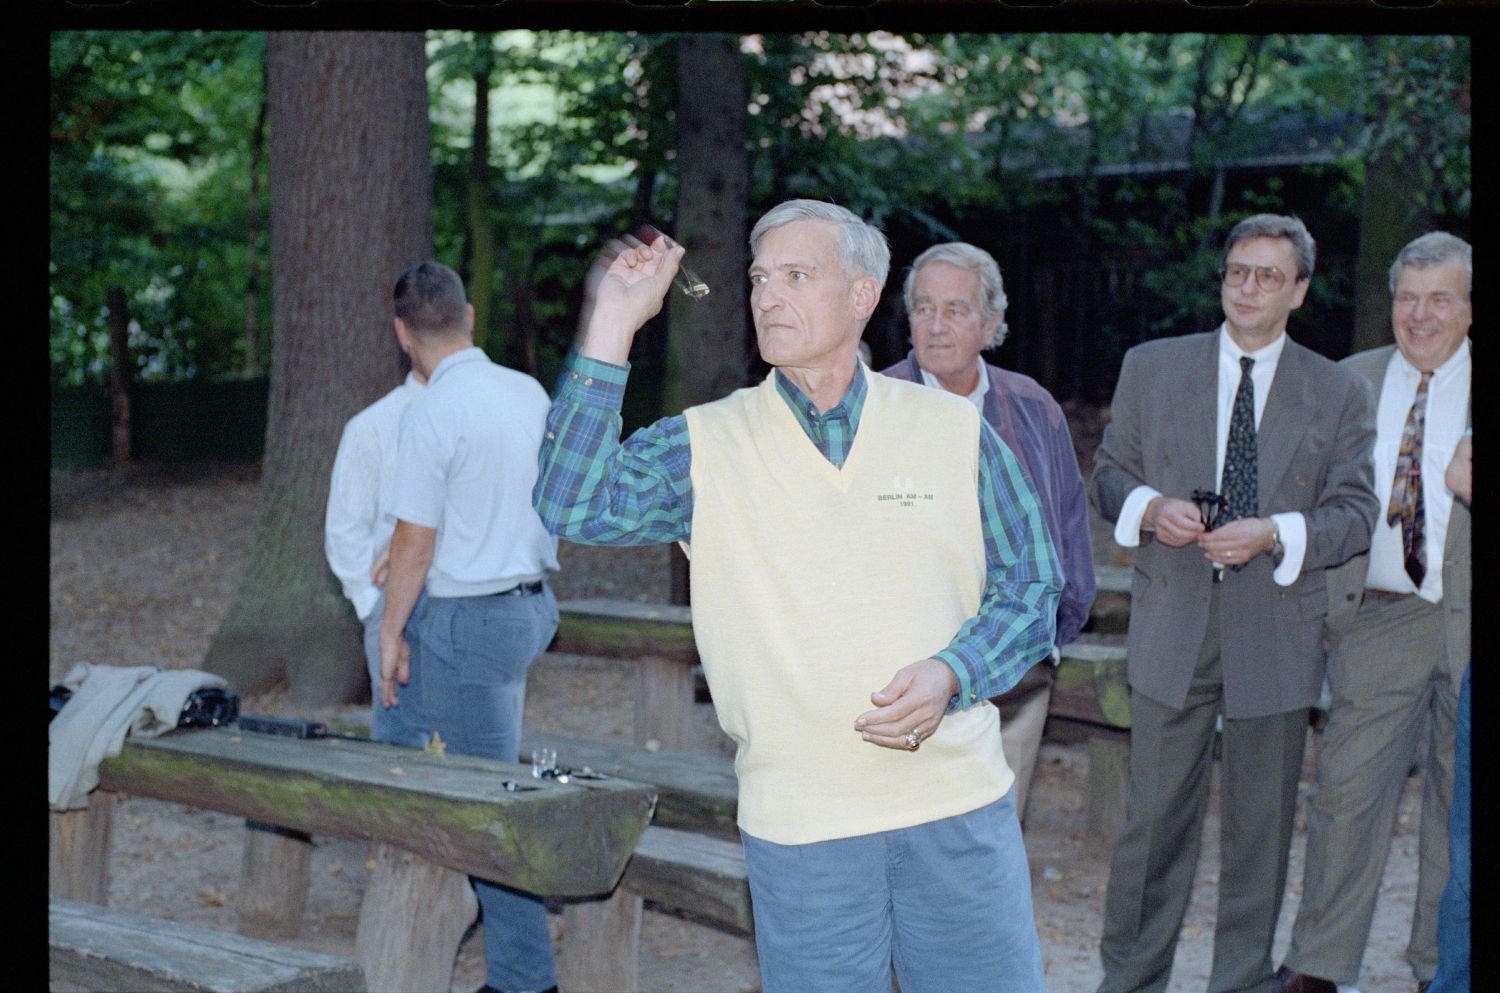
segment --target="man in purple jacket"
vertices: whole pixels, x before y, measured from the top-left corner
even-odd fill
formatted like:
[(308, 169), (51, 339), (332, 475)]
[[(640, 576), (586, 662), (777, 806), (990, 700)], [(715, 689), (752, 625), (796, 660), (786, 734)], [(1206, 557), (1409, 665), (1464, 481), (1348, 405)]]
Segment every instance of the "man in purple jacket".
[(1014, 689), (993, 701), (1001, 710), (1003, 752), (1016, 777), (1017, 814), (1022, 817), (1050, 700), (1057, 649), (1075, 639), (1088, 618), (1096, 592), (1088, 518), (1087, 495), (1064, 414), (1050, 394), (1032, 378), (985, 363), (979, 353), (1001, 345), (1008, 331), (1003, 318), (1006, 301), (999, 267), (990, 254), (974, 246), (958, 242), (935, 245), (918, 256), (907, 273), (903, 292), (914, 346), (906, 359), (884, 370), (885, 375), (934, 386), (968, 398), (1017, 457), (1039, 497), (1046, 524), (1066, 580), (1058, 607), (1052, 664), (1038, 664)]

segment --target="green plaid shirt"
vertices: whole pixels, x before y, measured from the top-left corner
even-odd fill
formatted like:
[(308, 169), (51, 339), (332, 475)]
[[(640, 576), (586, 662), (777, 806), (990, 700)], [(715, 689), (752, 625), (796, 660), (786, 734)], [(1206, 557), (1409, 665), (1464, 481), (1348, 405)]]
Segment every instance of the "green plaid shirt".
[[(684, 416), (666, 417), (620, 441), (620, 410), (629, 369), (574, 354), (563, 372), (547, 422), (533, 502), (549, 531), (572, 541), (591, 544), (633, 545), (690, 540), (693, 506), (690, 439)], [(1012, 688), (1033, 665), (1049, 656), (1054, 640), (1056, 611), (1064, 580), (1036, 496), (1017, 460), (988, 424), (981, 421), (977, 494), (988, 570), (980, 608), (937, 656), (955, 671), (960, 688), (949, 707), (967, 707)], [(784, 374), (775, 373), (776, 386), (808, 436), (831, 463), (841, 468), (855, 437), (868, 388), (862, 365), (841, 403), (822, 414)]]

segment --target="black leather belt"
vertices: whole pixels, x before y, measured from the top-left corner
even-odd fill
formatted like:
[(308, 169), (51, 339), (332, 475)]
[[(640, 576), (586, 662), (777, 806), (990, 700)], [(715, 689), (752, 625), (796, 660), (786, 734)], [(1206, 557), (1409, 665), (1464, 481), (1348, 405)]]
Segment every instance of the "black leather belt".
[(542, 581), (533, 582), (520, 584), (511, 588), (491, 594), (493, 596), (511, 596), (536, 595), (542, 592), (544, 585)]
[(1411, 593), (1401, 593), (1371, 588), (1366, 588), (1363, 594), (1363, 598), (1388, 602), (1402, 600), (1415, 595)]

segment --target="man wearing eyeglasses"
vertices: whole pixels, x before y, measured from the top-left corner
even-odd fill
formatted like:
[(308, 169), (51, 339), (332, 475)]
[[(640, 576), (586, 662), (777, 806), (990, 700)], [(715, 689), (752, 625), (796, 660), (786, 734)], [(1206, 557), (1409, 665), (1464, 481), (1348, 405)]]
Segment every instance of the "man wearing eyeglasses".
[(1381, 510), (1367, 554), (1329, 574), (1329, 680), (1333, 701), (1318, 762), (1317, 784), (1308, 796), (1308, 843), (1303, 894), (1278, 988), (1281, 993), (1334, 993), (1335, 983), (1356, 983), (1408, 770), (1426, 747), (1417, 896), (1407, 956), (1420, 990), (1433, 979), (1438, 963), (1438, 904), (1449, 869), (1448, 823), (1453, 794), (1457, 708), (1462, 679), (1470, 658), (1471, 578), (1469, 487), (1454, 475), (1455, 491), (1444, 478), (1453, 461), (1464, 467), (1465, 432), (1470, 421), (1472, 248), (1467, 242), (1444, 232), (1430, 232), (1403, 247), (1389, 271), (1395, 344), (1352, 355), (1344, 363), (1371, 383), (1379, 394), (1374, 460)]
[[(1105, 974), (1099, 993), (1165, 990), (1195, 871), (1218, 727), (1221, 723), (1222, 791), (1218, 919), (1208, 991), (1270, 991), (1274, 986), (1271, 947), (1280, 908), (1310, 709), (1320, 695), (1324, 666), (1321, 628), (1328, 609), (1326, 571), (1365, 550), (1378, 508), (1372, 488), (1373, 399), (1366, 380), (1289, 339), (1287, 319), (1306, 299), (1315, 260), (1314, 241), (1297, 218), (1262, 214), (1243, 220), (1229, 233), (1220, 280), (1224, 322), (1217, 331), (1147, 342), (1126, 353), (1092, 478), (1092, 497), (1121, 545), (1135, 549), (1128, 655), (1132, 726), (1126, 821), (1113, 855), (1100, 951)], [(1210, 528), (1199, 505), (1215, 509)]]

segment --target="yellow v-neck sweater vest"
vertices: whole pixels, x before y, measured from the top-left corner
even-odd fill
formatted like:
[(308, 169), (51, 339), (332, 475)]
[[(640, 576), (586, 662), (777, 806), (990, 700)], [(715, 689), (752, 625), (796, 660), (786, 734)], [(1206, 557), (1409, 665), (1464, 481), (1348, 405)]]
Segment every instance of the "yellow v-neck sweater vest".
[(698, 646), (720, 723), (737, 745), (740, 828), (758, 838), (780, 844), (802, 844), (903, 828), (969, 812), (1002, 797), (1014, 781), (1003, 755), (996, 711), (987, 703), (947, 715), (936, 734), (913, 753), (863, 742), (853, 723), (900, 668), (941, 651), (979, 607), (986, 564), (976, 495), (979, 417), (967, 400), (940, 391), (868, 373), (869, 389), (854, 443), (842, 470), (827, 461), (803, 431), (770, 379), (718, 401), (688, 410), (694, 502), (690, 554), (693, 622)]

